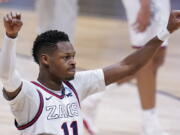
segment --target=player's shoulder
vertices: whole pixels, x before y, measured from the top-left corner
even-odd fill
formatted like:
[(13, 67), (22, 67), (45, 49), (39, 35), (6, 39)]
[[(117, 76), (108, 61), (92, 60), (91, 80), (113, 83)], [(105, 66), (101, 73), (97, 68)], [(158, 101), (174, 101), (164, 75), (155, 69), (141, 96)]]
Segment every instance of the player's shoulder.
[(96, 70), (92, 70), (80, 71), (75, 74), (74, 79), (70, 81), (71, 83), (75, 84), (79, 83), (77, 84), (84, 84), (92, 80), (98, 80), (102, 78), (103, 80), (104, 76), (103, 69), (94, 69)]
[(35, 85), (32, 83), (36, 81), (34, 81), (22, 80), (22, 89), (27, 89), (25, 90), (30, 89), (36, 89), (36, 85)]
[(76, 80), (76, 79), (84, 77), (82, 78), (87, 77), (92, 76), (90, 77), (95, 76), (97, 76), (103, 74), (103, 70), (101, 69), (93, 69), (95, 70), (90, 70), (80, 71), (76, 72), (74, 79)]
[(25, 80), (22, 80), (22, 87), (20, 91), (16, 97), (12, 100), (10, 102), (11, 104), (18, 103), (23, 103), (20, 101), (25, 101), (21, 99), (26, 99), (33, 98), (33, 101), (35, 99), (39, 99), (35, 97), (38, 97), (38, 93), (36, 89), (33, 84), (29, 81)]

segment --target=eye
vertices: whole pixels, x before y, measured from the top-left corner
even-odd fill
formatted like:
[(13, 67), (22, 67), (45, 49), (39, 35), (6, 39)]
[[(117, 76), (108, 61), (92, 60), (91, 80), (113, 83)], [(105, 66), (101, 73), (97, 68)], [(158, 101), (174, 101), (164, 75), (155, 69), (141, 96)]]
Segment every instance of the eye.
[(71, 57), (74, 59), (75, 58), (75, 54), (74, 53)]
[(67, 55), (69, 56), (64, 56), (63, 58), (65, 61), (71, 58), (71, 56)]
[(76, 54), (68, 54), (63, 56), (62, 55), (62, 59), (65, 61), (67, 61), (71, 59), (74, 59), (75, 55)]

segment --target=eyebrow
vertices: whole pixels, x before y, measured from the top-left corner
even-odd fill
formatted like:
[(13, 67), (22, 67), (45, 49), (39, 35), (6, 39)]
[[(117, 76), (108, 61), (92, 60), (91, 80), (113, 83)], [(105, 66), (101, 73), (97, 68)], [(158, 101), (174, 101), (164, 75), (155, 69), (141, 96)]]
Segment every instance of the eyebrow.
[(74, 51), (72, 52), (62, 52), (65, 54), (76, 54), (76, 52)]

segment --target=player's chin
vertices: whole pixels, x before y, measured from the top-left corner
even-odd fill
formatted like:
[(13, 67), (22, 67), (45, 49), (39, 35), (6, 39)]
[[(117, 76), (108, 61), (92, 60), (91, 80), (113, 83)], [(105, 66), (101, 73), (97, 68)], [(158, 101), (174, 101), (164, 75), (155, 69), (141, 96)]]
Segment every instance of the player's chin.
[(70, 76), (72, 77), (67, 77), (66, 80), (69, 81), (74, 79), (74, 76)]
[(68, 72), (68, 74), (66, 78), (66, 80), (73, 80), (75, 75), (75, 72)]

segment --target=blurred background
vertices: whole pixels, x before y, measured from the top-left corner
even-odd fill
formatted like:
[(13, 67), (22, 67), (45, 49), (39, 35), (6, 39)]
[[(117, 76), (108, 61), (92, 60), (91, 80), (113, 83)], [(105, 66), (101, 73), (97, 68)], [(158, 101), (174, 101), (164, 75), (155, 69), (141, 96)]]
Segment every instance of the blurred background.
[[(80, 15), (84, 15), (100, 17), (113, 18), (123, 19), (126, 18), (125, 11), (121, 0), (110, 0), (112, 1), (104, 0), (79, 0), (80, 10)], [(12, 0), (6, 3), (1, 3), (0, 7), (11, 8), (19, 9), (30, 10), (35, 10), (35, 0)], [(180, 4), (178, 0), (171, 0), (171, 3), (172, 9), (178, 9), (180, 8)]]
[[(77, 52), (77, 57), (76, 57), (78, 69), (91, 69), (100, 68), (119, 61), (129, 54), (134, 51), (130, 46), (130, 40), (128, 30), (128, 25), (126, 21), (126, 13), (121, 0), (79, 0), (79, 14), (77, 20), (74, 45)], [(114, 85), (107, 88), (114, 91), (107, 91), (103, 97), (102, 101), (99, 106), (96, 118), (95, 123), (99, 130), (99, 135), (138, 135), (141, 128), (140, 120), (141, 116), (138, 95), (135, 85), (136, 81), (132, 81), (123, 85)], [(164, 128), (169, 131), (173, 135), (180, 135), (180, 65), (180, 30), (171, 37), (166, 58), (166, 62), (159, 72), (158, 81), (158, 88), (157, 96), (158, 94), (157, 104), (160, 116), (161, 122)], [(19, 39), (17, 49), (17, 67), (23, 77), (29, 80), (35, 79), (37, 77), (38, 69), (31, 56), (31, 50), (34, 39), (37, 35), (38, 18), (35, 6), (35, 0), (9, 0), (8, 2), (0, 3), (0, 41), (2, 46), (4, 34), (4, 30), (2, 20), (4, 15), (11, 10), (16, 10), (22, 13), (24, 24), (22, 30), (19, 35)], [(13, 125), (13, 117), (10, 112), (7, 102), (3, 98), (1, 93), (0, 98), (0, 135), (19, 135)], [(180, 9), (180, 0), (171, 0), (172, 9)]]

